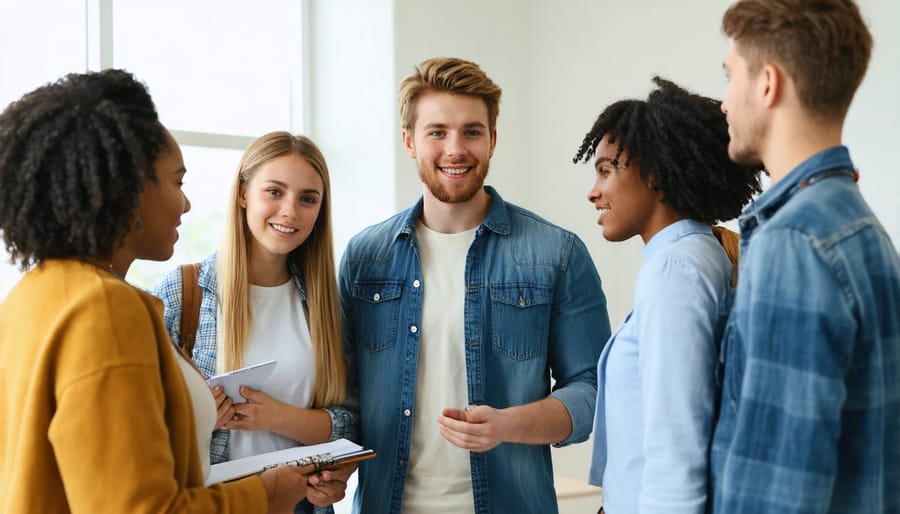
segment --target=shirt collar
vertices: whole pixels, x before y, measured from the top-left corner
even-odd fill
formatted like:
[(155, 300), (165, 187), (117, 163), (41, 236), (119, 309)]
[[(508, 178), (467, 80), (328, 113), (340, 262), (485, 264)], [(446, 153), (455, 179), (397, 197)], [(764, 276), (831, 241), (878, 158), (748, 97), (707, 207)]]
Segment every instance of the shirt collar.
[(687, 235), (696, 233), (712, 235), (712, 230), (710, 225), (691, 219), (681, 219), (667, 226), (655, 234), (642, 249), (642, 255), (646, 261), (648, 260), (663, 248)]
[[(490, 195), (491, 199), (490, 209), (488, 214), (479, 227), (478, 233), (482, 232), (482, 227), (490, 230), (499, 234), (506, 235), (510, 233), (509, 218), (505, 202), (496, 190), (491, 186), (484, 186), (484, 190)], [(423, 206), (423, 197), (420, 197), (416, 204), (411, 208), (407, 210), (404, 216), (399, 230), (395, 235), (395, 239), (414, 233), (416, 225), (421, 217)]]
[(853, 169), (853, 164), (850, 158), (848, 149), (844, 146), (835, 146), (819, 152), (813, 155), (801, 163), (776, 184), (764, 192), (753, 202), (745, 208), (739, 219), (740, 228), (742, 233), (749, 231), (773, 216), (782, 205), (787, 202), (799, 187), (801, 182), (808, 179), (817, 173), (832, 169)]

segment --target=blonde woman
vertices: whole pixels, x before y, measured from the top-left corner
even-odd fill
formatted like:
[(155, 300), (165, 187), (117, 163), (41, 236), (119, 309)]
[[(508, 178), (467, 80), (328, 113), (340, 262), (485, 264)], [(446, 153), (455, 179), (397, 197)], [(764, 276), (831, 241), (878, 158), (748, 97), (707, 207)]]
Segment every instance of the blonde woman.
[[(242, 398), (228, 398), (217, 388), (213, 390), (219, 411), (209, 451), (212, 464), (304, 444), (315, 444), (342, 437), (356, 438), (356, 416), (340, 406), (346, 399), (347, 381), (334, 263), (330, 209), (330, 182), (326, 163), (318, 147), (308, 138), (274, 131), (255, 140), (243, 154), (234, 182), (222, 249), (201, 262), (199, 280), (202, 291), (201, 313), (191, 358), (206, 377), (273, 359), (278, 361), (263, 391), (241, 387)], [(165, 324), (174, 341), (181, 346), (182, 280), (180, 269), (169, 274), (154, 292), (165, 302)], [(355, 467), (312, 477), (306, 500), (314, 505), (326, 506), (343, 497), (347, 477)], [(298, 505), (298, 512), (313, 512), (312, 506), (305, 502)]]

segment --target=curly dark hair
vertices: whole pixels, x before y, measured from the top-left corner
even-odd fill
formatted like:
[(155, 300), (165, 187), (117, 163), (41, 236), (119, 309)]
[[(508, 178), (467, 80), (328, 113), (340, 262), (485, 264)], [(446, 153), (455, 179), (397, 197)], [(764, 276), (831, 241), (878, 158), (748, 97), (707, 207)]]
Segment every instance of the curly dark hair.
[(10, 104), (0, 115), (0, 225), (6, 249), (23, 270), (50, 258), (108, 258), (121, 243), (135, 221), (139, 203), (139, 195), (146, 180), (156, 181), (153, 164), (166, 146), (166, 134), (148, 90), (128, 72), (121, 70), (68, 74), (55, 82), (42, 86)]
[(585, 137), (573, 159), (575, 163), (589, 161), (604, 136), (609, 144), (618, 143), (615, 165), (624, 150), (630, 158), (638, 161), (640, 177), (646, 181), (651, 173), (655, 175), (653, 187), (662, 193), (662, 200), (682, 216), (710, 224), (736, 217), (755, 192), (760, 192), (759, 173), (763, 167), (737, 164), (728, 157), (729, 134), (726, 119), (720, 108), (720, 101), (691, 93), (671, 82), (655, 76), (652, 81), (659, 87), (651, 92), (647, 100), (622, 100), (607, 106)]

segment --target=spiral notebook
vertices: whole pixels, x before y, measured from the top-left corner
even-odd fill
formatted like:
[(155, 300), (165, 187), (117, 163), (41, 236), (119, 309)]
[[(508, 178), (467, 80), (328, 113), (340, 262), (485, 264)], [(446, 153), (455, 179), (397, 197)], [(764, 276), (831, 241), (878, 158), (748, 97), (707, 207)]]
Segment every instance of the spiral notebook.
[(261, 472), (281, 464), (296, 466), (303, 466), (309, 464), (315, 464), (318, 469), (326, 469), (333, 466), (350, 462), (365, 460), (376, 456), (374, 451), (342, 438), (329, 442), (315, 445), (301, 446), (271, 452), (212, 465), (209, 476), (206, 481), (207, 486), (216, 483), (234, 480)]

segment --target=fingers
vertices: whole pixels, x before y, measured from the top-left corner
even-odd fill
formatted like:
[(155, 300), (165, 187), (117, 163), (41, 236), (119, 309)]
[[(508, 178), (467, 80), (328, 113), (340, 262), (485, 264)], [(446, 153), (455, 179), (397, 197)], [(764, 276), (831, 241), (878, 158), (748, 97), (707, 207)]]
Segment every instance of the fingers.
[(220, 386), (216, 386), (211, 388), (212, 393), (217, 405), (221, 403), (225, 398), (229, 398), (224, 393), (224, 389)]
[(444, 426), (440, 426), (439, 429), (442, 436), (453, 445), (466, 450), (474, 452), (483, 452), (491, 449), (498, 445), (501, 441), (483, 435), (467, 434), (454, 431)]
[(472, 421), (460, 420), (451, 417), (441, 416), (437, 419), (439, 424), (455, 432), (463, 434), (469, 434), (476, 435), (482, 433), (485, 428), (482, 423), (477, 423)]
[(251, 402), (258, 403), (264, 403), (271, 399), (269, 395), (262, 391), (258, 390), (245, 386), (241, 386), (239, 391), (241, 396), (242, 396), (247, 400)]
[(235, 415), (232, 399), (224, 393), (224, 389), (220, 386), (211, 387), (211, 392), (215, 401), (217, 412), (217, 418), (214, 429), (224, 428), (226, 423), (232, 419)]
[(258, 424), (257, 419), (258, 418), (257, 407), (255, 404), (247, 403), (232, 404), (233, 413), (231, 417), (224, 421), (223, 428), (229, 429), (248, 430), (253, 430), (257, 429), (256, 425)]
[(307, 475), (314, 470), (313, 466), (300, 467), (280, 466), (263, 472), (260, 476), (267, 494), (269, 505), (268, 513), (281, 512), (292, 512), (295, 504), (307, 495)]
[(473, 423), (484, 423), (489, 422), (493, 414), (498, 411), (488, 406), (482, 405), (469, 405), (466, 410), (466, 421)]
[(343, 499), (346, 493), (347, 481), (349, 477), (357, 468), (357, 463), (347, 463), (328, 470), (324, 470), (309, 477), (309, 485), (307, 489), (307, 499), (313, 504), (319, 506), (327, 506)]
[(312, 484), (316, 484), (320, 482), (326, 482), (334, 480), (346, 482), (352, 474), (357, 468), (358, 463), (354, 462), (352, 463), (343, 464), (330, 469), (324, 470), (312, 476), (310, 481)]
[(231, 404), (229, 400), (223, 409), (221, 406), (217, 412), (217, 420), (215, 425), (215, 429), (219, 429), (224, 427), (227, 423), (233, 419), (235, 415), (235, 409)]
[(238, 404), (233, 407), (234, 411), (233, 416), (225, 421), (222, 427), (229, 430), (259, 430), (257, 417), (252, 414), (248, 409), (240, 410), (238, 409), (245, 404)]
[[(309, 502), (318, 506), (327, 506), (341, 500), (345, 496), (346, 486), (346, 481), (338, 480), (332, 480), (328, 481), (316, 480), (317, 476), (313, 474), (310, 478), (306, 496)], [(312, 484), (315, 480), (315, 485)]]
[(443, 416), (461, 421), (466, 421), (466, 411), (458, 409), (452, 408), (444, 408), (442, 411), (442, 416)]
[[(440, 433), (446, 440), (457, 447), (476, 452), (482, 452), (493, 448), (502, 442), (498, 422), (499, 418), (497, 410), (486, 406), (471, 405), (464, 411), (449, 408), (443, 410), (442, 415), (438, 419)], [(464, 416), (463, 420), (458, 419), (460, 412)]]

